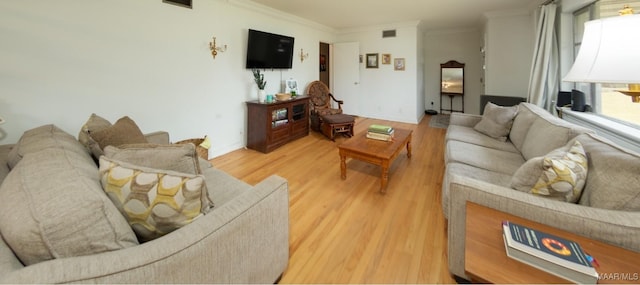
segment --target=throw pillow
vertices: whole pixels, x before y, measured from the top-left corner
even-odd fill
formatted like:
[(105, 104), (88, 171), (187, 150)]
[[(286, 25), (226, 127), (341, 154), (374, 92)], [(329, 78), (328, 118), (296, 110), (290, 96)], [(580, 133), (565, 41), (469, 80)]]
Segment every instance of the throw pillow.
[(474, 127), (475, 130), (486, 135), (504, 142), (506, 141), (512, 126), (513, 122), (518, 110), (518, 106), (505, 107), (496, 105), (490, 102), (488, 102), (485, 106), (483, 115), (481, 121), (477, 123)]
[(90, 144), (90, 135), (94, 132), (102, 130), (110, 127), (113, 125), (109, 121), (99, 116), (94, 113), (93, 112), (89, 118), (81, 128), (78, 134), (78, 139), (86, 148), (90, 149), (89, 142)]
[(126, 116), (121, 118), (114, 124), (110, 127), (95, 131), (90, 134), (90, 142), (89, 140), (90, 149), (96, 158), (103, 154), (103, 149), (108, 145), (118, 146), (125, 144), (148, 143), (144, 135), (134, 121)]
[(202, 174), (195, 146), (192, 144), (170, 144), (166, 145), (154, 144), (125, 144), (117, 147), (111, 146), (104, 147), (104, 155), (110, 158), (145, 167), (167, 170), (191, 174)]
[(543, 157), (532, 158), (517, 170), (512, 179), (511, 186), (515, 189), (562, 201), (570, 202), (574, 203), (578, 201), (584, 188), (586, 182), (588, 167), (587, 157), (584, 149), (580, 142), (576, 140), (568, 150), (561, 148), (555, 150)]
[(104, 193), (98, 180), (95, 163), (83, 147), (83, 153), (74, 152), (67, 149), (55, 148), (47, 148), (37, 152), (26, 154), (21, 161), (8, 175), (0, 186), (0, 230), (3, 238), (23, 264), (30, 265), (40, 262), (53, 259), (89, 255), (131, 247), (138, 244), (135, 234), (118, 210)]
[(112, 201), (125, 217), (141, 242), (148, 241), (162, 236), (190, 223), (209, 211), (211, 207), (206, 191), (204, 176), (149, 168), (135, 165), (101, 156), (99, 161), (101, 181), (104, 190)]

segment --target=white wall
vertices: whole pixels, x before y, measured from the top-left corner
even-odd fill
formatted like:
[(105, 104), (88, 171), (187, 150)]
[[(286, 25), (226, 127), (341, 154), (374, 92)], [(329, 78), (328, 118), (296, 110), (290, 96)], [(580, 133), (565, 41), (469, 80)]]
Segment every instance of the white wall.
[[(465, 29), (463, 30), (451, 30), (431, 31), (426, 34), (424, 42), (425, 48), (424, 52), (426, 60), (425, 63), (425, 91), (424, 95), (425, 99), (424, 105), (425, 109), (429, 109), (440, 110), (440, 64), (445, 63), (451, 60), (455, 60), (465, 64), (465, 86), (464, 105), (465, 113), (480, 114), (479, 105), (482, 92), (482, 85), (480, 81), (482, 67), (481, 54), (480, 50), (482, 42), (482, 32), (478, 29)], [(462, 99), (456, 96), (453, 101), (453, 109), (461, 109)], [(446, 109), (450, 109), (450, 100), (448, 96), (442, 96), (442, 104)], [(432, 107), (431, 102), (434, 103)]]
[(533, 17), (531, 11), (507, 11), (486, 14), (487, 20), (485, 28), (485, 43), (486, 57), (485, 61), (486, 65), (485, 76), (485, 94), (489, 95), (527, 97), (527, 92), (532, 59), (533, 51), (535, 28)]
[[(305, 50), (310, 57), (302, 63), (295, 56), (292, 70), (266, 72), (268, 94), (280, 91), (280, 81), (294, 76), (302, 86), (318, 78), (318, 42), (334, 42), (334, 31), (298, 18), (251, 4), (245, 0), (194, 0), (193, 10), (168, 4), (158, 0), (83, 0), (58, 0), (52, 1), (24, 0), (20, 1), (0, 1), (0, 113), (8, 121), (0, 127), (0, 143), (14, 143), (26, 129), (52, 123), (75, 135), (92, 112), (114, 121), (126, 114), (134, 119), (144, 132), (168, 130), (173, 141), (209, 135), (213, 142), (212, 157), (245, 146), (246, 114), (245, 101), (258, 98), (250, 71), (244, 68), (246, 51), (247, 29), (251, 28), (295, 37), (295, 51)], [(228, 50), (213, 59), (208, 48), (212, 36), (216, 36), (218, 45), (228, 45)]]
[[(379, 53), (379, 68), (366, 68), (365, 62), (360, 64), (360, 91), (358, 103), (359, 114), (353, 114), (366, 117), (410, 123), (418, 123), (423, 115), (423, 111), (416, 114), (416, 105), (421, 94), (419, 88), (420, 59), (418, 55), (418, 22), (412, 22), (386, 26), (372, 27), (363, 30), (345, 31), (338, 36), (338, 42), (359, 42), (361, 55), (366, 58), (366, 53)], [(396, 58), (405, 58), (405, 71), (394, 71), (393, 60)], [(382, 30), (396, 29), (398, 35), (394, 38), (382, 38)], [(381, 54), (391, 54), (392, 62), (388, 65), (381, 64)]]

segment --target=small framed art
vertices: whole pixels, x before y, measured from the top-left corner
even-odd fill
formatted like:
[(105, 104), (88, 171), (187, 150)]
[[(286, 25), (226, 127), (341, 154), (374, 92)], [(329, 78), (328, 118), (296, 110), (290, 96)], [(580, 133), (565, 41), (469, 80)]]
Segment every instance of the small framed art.
[(391, 64), (391, 54), (382, 54), (382, 58), (381, 63), (384, 64)]
[(405, 59), (403, 58), (395, 58), (394, 61), (394, 70), (399, 71), (404, 71), (405, 69)]
[(372, 53), (370, 54), (366, 54), (366, 68), (378, 68), (378, 53)]

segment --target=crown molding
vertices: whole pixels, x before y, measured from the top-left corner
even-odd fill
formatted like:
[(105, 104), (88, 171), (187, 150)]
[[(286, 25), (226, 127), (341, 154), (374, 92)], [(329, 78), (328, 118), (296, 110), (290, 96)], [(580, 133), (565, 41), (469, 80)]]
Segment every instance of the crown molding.
[(409, 27), (410, 28), (420, 28), (421, 21), (416, 20), (414, 21), (409, 21), (377, 25), (348, 28), (341, 29), (336, 31), (337, 34), (341, 35), (355, 33), (367, 32), (385, 30), (392, 29), (405, 28)]
[(332, 33), (338, 33), (335, 29), (301, 17), (292, 14), (286, 13), (276, 9), (254, 2), (250, 0), (225, 0), (229, 4), (237, 7), (255, 12), (271, 17), (279, 19), (285, 21), (291, 22), (302, 25), (322, 31)]
[(495, 18), (507, 17), (524, 16), (532, 15), (533, 14), (533, 10), (520, 9), (515, 9), (513, 10), (508, 10), (492, 11), (484, 13), (483, 16), (488, 19)]

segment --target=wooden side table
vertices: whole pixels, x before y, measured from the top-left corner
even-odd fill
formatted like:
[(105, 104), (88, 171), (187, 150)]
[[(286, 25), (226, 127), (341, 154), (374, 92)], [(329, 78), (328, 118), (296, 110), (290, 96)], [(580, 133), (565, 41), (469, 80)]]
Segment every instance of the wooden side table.
[(507, 256), (502, 236), (502, 221), (507, 220), (542, 231), (576, 241), (582, 246), (584, 251), (593, 256), (600, 263), (596, 270), (600, 275), (599, 284), (616, 283), (640, 283), (640, 253), (624, 249), (577, 235), (480, 205), (467, 201), (466, 212), (465, 257), (465, 272), (475, 283), (526, 283), (533, 284), (537, 283), (554, 284), (571, 282), (515, 260)]

